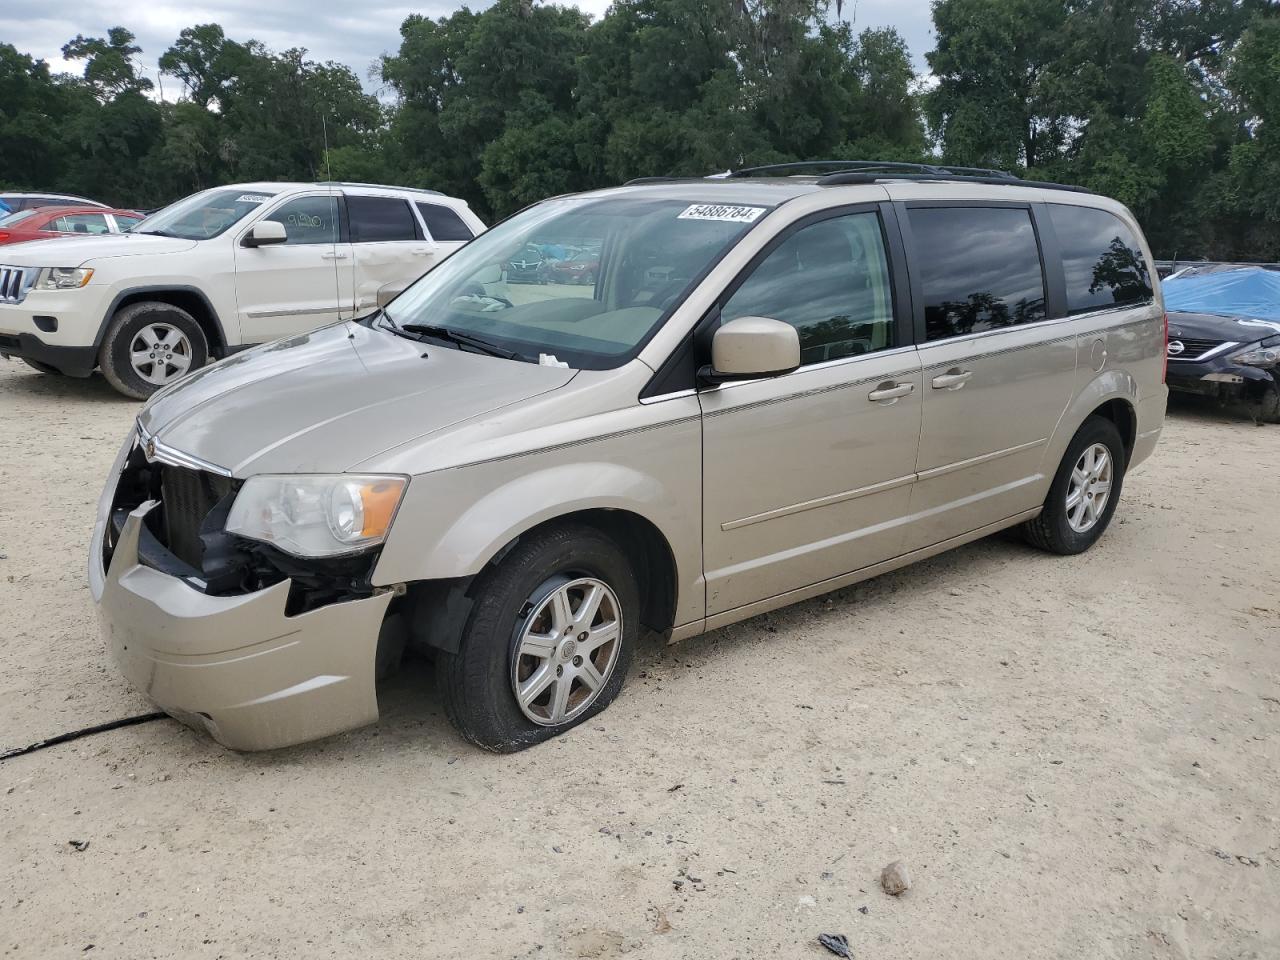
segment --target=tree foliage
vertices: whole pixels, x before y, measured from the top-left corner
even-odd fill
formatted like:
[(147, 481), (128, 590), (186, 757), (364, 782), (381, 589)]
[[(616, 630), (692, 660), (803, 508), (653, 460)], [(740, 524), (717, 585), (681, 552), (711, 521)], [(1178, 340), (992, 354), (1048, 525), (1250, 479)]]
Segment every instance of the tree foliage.
[(142, 67), (144, 54), (130, 30), (115, 26), (102, 37), (76, 36), (62, 50), (81, 72), (62, 76), (9, 44), (0, 45), (0, 185), (72, 191), (120, 204), (151, 207), (218, 183), (259, 179), (351, 179), (425, 186), (465, 197), (481, 214), (497, 218), (549, 195), (656, 175), (696, 175), (757, 164), (819, 158), (930, 160), (1012, 170), (1039, 178), (1084, 184), (1132, 206), (1160, 255), (1280, 259), (1280, 13), (1272, 0), (933, 0), (936, 47), (925, 54), (929, 75), (917, 78), (905, 43), (895, 30), (856, 30), (823, 0), (616, 0), (598, 22), (571, 6), (533, 0), (499, 0), (435, 19), (413, 14), (402, 21), (397, 48), (376, 65), (383, 99), (368, 94), (348, 65), (312, 61), (304, 49), (273, 51), (251, 39), (230, 39), (217, 23), (188, 26), (158, 58), (155, 82)]

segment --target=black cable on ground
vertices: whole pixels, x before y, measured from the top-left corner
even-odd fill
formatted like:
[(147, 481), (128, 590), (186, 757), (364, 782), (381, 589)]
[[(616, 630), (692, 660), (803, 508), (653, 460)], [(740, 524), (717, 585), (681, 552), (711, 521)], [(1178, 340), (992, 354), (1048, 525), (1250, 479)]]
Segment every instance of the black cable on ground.
[(165, 718), (169, 716), (161, 711), (114, 720), (62, 734), (54, 737), (36, 742), (24, 747), (16, 748), (0, 753), (0, 762), (19, 756), (25, 755), (39, 750), (94, 734)]

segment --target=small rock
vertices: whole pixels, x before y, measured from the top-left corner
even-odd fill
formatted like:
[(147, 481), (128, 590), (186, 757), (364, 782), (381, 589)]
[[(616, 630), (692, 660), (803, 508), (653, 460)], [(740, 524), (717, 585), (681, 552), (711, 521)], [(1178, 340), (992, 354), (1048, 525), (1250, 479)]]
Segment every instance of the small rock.
[(864, 905), (858, 908), (858, 912), (864, 915), (869, 915), (869, 907)]
[(1236, 859), (1243, 865), (1254, 867), (1259, 867), (1261, 863), (1257, 860), (1243, 855), (1237, 855)]
[(882, 888), (891, 896), (899, 896), (911, 888), (911, 881), (909, 869), (903, 861), (895, 861), (883, 868), (881, 878)]
[(853, 956), (846, 936), (842, 934), (820, 934), (817, 939), (819, 944), (832, 954), (844, 958), (849, 958)]
[(77, 852), (82, 852), (88, 848), (90, 844), (90, 840), (79, 840), (73, 839), (68, 841), (68, 844)]

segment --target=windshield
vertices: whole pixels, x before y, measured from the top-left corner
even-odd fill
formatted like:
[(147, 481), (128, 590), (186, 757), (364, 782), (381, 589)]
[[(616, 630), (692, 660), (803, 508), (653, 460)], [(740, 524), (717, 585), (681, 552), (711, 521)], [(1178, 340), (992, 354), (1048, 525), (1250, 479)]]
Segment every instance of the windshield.
[(384, 311), (394, 324), (440, 327), (486, 341), (536, 362), (543, 355), (580, 369), (612, 369), (634, 356), (694, 284), (768, 210), (768, 206), (724, 206), (678, 200), (631, 197), (578, 198), (548, 200), (511, 218), (476, 238), (408, 289)]
[(7, 226), (13, 226), (20, 222), (36, 215), (38, 211), (34, 209), (29, 209), (6, 215), (0, 215), (0, 227)]
[(166, 207), (144, 220), (129, 232), (148, 233), (183, 239), (202, 240), (218, 236), (259, 206), (272, 198), (273, 194), (241, 189), (221, 189), (195, 194)]

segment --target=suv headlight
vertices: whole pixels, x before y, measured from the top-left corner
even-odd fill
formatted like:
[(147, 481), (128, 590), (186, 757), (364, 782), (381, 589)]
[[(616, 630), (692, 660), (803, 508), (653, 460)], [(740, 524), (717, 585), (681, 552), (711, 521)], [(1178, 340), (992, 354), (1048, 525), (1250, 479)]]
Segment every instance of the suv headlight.
[(40, 290), (73, 289), (83, 287), (88, 283), (94, 272), (92, 268), (74, 267), (46, 267), (40, 269), (33, 287)]
[(1234, 362), (1263, 368), (1275, 367), (1280, 360), (1280, 335), (1266, 339), (1231, 357)]
[(383, 542), (409, 479), (400, 475), (262, 475), (249, 478), (239, 490), (226, 521), (227, 532), (272, 544), (285, 552), (302, 557), (326, 557), (355, 552)]

